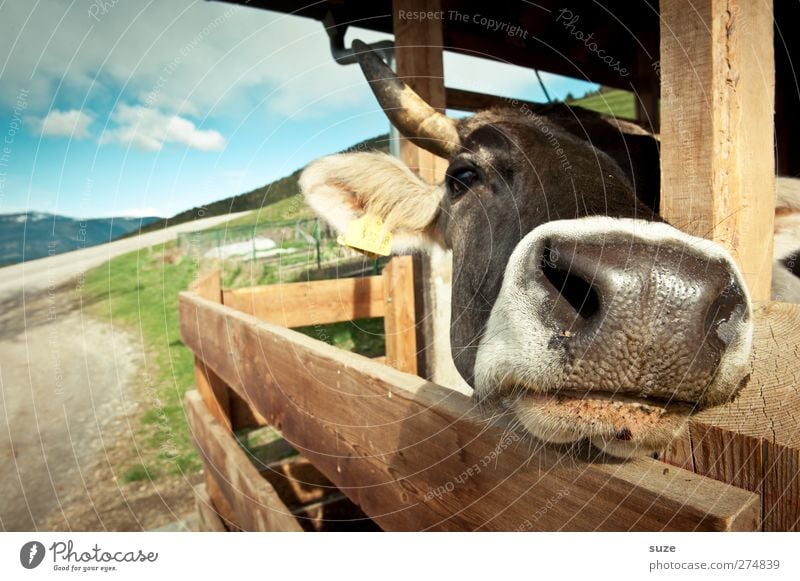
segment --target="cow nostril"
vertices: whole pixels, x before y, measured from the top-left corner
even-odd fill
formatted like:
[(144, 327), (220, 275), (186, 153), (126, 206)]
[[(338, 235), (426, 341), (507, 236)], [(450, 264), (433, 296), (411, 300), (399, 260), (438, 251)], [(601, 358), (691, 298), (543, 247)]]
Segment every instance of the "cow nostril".
[(600, 309), (600, 300), (596, 289), (586, 280), (568, 268), (564, 270), (559, 263), (559, 253), (549, 246), (545, 244), (540, 266), (542, 273), (559, 295), (564, 298), (576, 313), (584, 319), (588, 319), (595, 315)]
[(748, 315), (746, 298), (740, 285), (732, 280), (708, 307), (704, 323), (704, 333), (706, 337), (711, 333), (715, 334), (725, 345), (729, 345), (738, 338), (740, 325), (747, 321)]

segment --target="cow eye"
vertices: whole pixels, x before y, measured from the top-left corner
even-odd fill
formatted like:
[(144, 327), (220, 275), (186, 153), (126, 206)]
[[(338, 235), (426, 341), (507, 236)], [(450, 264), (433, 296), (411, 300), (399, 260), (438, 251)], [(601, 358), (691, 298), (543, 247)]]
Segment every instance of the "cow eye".
[(479, 180), (479, 176), (476, 170), (466, 167), (468, 168), (459, 168), (448, 172), (447, 179), (448, 188), (452, 196), (458, 196), (462, 194), (472, 187)]

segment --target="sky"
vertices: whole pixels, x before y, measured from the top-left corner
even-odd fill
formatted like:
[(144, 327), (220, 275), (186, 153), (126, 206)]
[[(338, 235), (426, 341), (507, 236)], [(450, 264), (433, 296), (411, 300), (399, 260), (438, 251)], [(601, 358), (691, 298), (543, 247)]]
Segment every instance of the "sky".
[[(332, 59), (323, 25), (314, 20), (206, 0), (134, 1), (128, 0), (0, 1), (0, 213), (39, 211), (81, 218), (109, 216), (172, 215), (183, 210), (257, 188), (290, 173), (314, 159), (388, 131), (387, 122), (356, 65), (340, 66)], [(511, 65), (444, 52), (446, 86), (536, 101), (546, 100), (532, 71)], [(550, 96), (581, 95), (598, 87), (587, 82), (541, 73)], [(369, 42), (392, 37), (350, 27), (346, 39), (347, 46), (354, 37)]]

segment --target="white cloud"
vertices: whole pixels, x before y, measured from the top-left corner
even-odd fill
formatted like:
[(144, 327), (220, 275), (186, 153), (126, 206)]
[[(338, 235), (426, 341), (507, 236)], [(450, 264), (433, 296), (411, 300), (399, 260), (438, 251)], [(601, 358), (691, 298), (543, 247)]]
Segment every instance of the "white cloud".
[(121, 104), (116, 109), (110, 118), (117, 126), (104, 131), (100, 138), (100, 144), (117, 143), (125, 144), (146, 151), (160, 151), (165, 143), (176, 143), (202, 151), (222, 151), (226, 145), (226, 139), (216, 130), (199, 130), (192, 121), (174, 114), (170, 115), (151, 108)]
[(339, 66), (331, 58), (327, 36), (321, 23), (309, 19), (223, 3), (188, 0), (149, 3), (145, 6), (135, 2), (118, 2), (103, 15), (100, 23), (87, 15), (86, 4), (44, 0), (39, 3), (4, 3), (0, 20), (0, 70), (0, 98), (11, 103), (22, 88), (30, 89), (30, 109), (40, 111), (50, 107), (57, 87), (59, 103), (68, 102), (76, 107), (85, 100), (138, 102), (182, 115), (223, 115), (240, 118), (253, 109), (266, 106), (271, 111), (284, 115), (317, 113), (320, 107), (305, 107), (323, 96), (326, 110), (357, 102), (367, 103), (371, 95), (356, 66)]
[[(371, 93), (356, 65), (340, 66), (333, 61), (324, 27), (315, 20), (222, 3), (187, 0), (148, 3), (117, 2), (97, 19), (89, 17), (86, 3), (68, 3), (46, 0), (37, 3), (5, 2), (0, 15), (0, 54), (7, 56), (0, 64), (0, 99), (12, 103), (21, 89), (29, 89), (30, 111), (46, 111), (52, 104), (56, 87), (58, 102), (75, 108), (87, 100), (95, 111), (116, 102), (141, 103), (149, 108), (195, 118), (210, 116), (244, 120), (251, 111), (263, 108), (282, 117), (323, 116), (346, 107), (375, 105)], [(446, 52), (445, 63), (448, 85), (510, 96), (530, 95), (537, 85), (531, 70)], [(357, 37), (369, 42), (390, 36), (353, 28), (348, 33), (348, 42)], [(140, 145), (155, 148), (158, 143), (140, 135)]]
[(83, 111), (77, 110), (62, 111), (54, 109), (49, 112), (43, 119), (33, 118), (29, 118), (32, 123), (35, 132), (43, 136), (60, 137), (69, 137), (73, 139), (82, 139), (90, 137), (89, 126), (92, 121), (92, 117)]

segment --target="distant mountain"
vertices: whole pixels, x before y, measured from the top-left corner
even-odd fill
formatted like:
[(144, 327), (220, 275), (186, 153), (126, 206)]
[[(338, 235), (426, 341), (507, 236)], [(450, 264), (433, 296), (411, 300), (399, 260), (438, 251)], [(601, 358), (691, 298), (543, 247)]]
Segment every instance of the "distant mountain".
[[(298, 178), (304, 168), (300, 168), (288, 176), (279, 179), (257, 189), (208, 204), (203, 207), (196, 207), (178, 214), (170, 218), (159, 219), (143, 227), (142, 232), (154, 231), (198, 219), (238, 212), (249, 210), (256, 210), (265, 206), (285, 199), (299, 193)], [(379, 136), (360, 142), (341, 152), (381, 151), (389, 152), (389, 137), (387, 133)]]
[(142, 227), (161, 219), (157, 217), (131, 218), (100, 218), (83, 220), (45, 213), (35, 212), (0, 214), (0, 266), (8, 265), (105, 243), (129, 233), (137, 231)]

